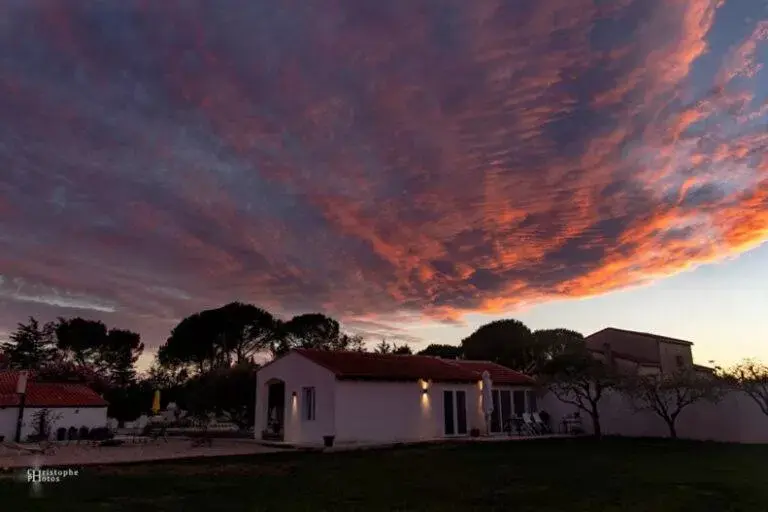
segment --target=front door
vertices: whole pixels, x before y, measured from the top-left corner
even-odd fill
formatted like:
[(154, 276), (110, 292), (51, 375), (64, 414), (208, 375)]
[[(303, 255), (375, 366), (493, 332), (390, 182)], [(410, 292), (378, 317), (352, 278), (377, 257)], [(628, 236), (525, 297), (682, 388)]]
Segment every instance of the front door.
[(465, 391), (459, 390), (444, 390), (443, 395), (444, 425), (445, 436), (462, 435), (467, 435), (467, 420), (466, 397)]

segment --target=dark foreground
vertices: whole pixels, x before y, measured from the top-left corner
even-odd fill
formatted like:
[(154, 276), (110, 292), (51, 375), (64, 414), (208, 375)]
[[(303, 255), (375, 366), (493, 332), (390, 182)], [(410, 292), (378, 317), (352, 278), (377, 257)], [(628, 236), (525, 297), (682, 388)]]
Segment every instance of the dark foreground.
[(599, 442), (577, 439), (422, 446), (387, 450), (335, 453), (284, 453), (179, 462), (140, 464), (83, 469), (77, 478), (43, 487), (44, 497), (30, 498), (29, 486), (0, 477), (0, 509), (68, 511), (157, 510), (190, 511), (217, 510), (290, 511), (392, 510), (433, 511), (457, 510), (570, 511), (662, 512), (671, 511), (768, 511), (768, 447), (679, 442), (608, 439)]

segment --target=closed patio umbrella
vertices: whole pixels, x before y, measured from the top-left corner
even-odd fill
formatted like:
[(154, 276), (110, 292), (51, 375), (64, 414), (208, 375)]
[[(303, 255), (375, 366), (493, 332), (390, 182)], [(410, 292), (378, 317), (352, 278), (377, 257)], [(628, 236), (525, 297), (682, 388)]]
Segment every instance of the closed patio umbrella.
[(485, 415), (487, 433), (490, 434), (491, 428), (491, 416), (494, 410), (492, 391), (492, 381), (488, 371), (484, 371), (482, 374), (483, 390), (482, 399), (483, 407), (483, 411)]
[(161, 407), (160, 402), (160, 390), (156, 390), (154, 396), (152, 407), (152, 411), (154, 415), (157, 415), (160, 410)]

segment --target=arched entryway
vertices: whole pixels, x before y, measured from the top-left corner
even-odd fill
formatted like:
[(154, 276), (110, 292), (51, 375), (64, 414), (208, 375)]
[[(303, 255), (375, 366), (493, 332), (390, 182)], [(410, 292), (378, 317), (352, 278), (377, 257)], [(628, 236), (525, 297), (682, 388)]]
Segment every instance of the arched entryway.
[(261, 436), (266, 440), (282, 441), (284, 438), (285, 403), (286, 399), (285, 394), (285, 382), (278, 379), (271, 379), (264, 384), (267, 388), (266, 412), (266, 428)]

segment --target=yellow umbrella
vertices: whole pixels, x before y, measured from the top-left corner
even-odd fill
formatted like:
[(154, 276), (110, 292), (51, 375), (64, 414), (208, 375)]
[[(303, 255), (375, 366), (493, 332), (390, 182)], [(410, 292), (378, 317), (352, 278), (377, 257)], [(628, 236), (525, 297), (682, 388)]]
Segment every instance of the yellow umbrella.
[(160, 410), (161, 407), (160, 402), (160, 390), (156, 390), (154, 396), (152, 407), (152, 410), (153, 414), (157, 415)]

